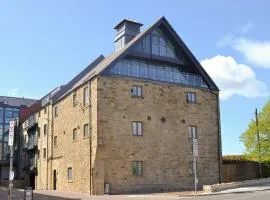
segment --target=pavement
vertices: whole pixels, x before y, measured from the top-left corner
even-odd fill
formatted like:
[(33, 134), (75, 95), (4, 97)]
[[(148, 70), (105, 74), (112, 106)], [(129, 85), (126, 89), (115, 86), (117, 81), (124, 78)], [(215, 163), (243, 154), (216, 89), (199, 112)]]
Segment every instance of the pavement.
[[(203, 200), (257, 200), (255, 199), (264, 200), (270, 200), (270, 186), (261, 186), (259, 187), (247, 187), (227, 190), (219, 192), (213, 193), (204, 193), (203, 191), (199, 191), (196, 197), (193, 192), (184, 192), (162, 193), (156, 194), (134, 195), (112, 195), (92, 196), (85, 194), (79, 193), (65, 192), (46, 190), (34, 190), (34, 200), (175, 200), (179, 199), (179, 200), (183, 199), (188, 200), (194, 199)], [(23, 200), (24, 194), (24, 190), (15, 189), (11, 200)], [(7, 200), (7, 196), (8, 192), (7, 188), (0, 188), (0, 200)]]

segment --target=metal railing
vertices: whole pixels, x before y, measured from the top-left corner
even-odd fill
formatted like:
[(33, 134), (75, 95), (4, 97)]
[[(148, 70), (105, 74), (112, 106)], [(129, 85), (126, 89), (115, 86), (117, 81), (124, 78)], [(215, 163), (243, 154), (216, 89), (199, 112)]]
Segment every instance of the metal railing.
[(36, 115), (34, 114), (30, 116), (25, 122), (25, 128), (26, 128), (30, 127), (36, 123), (37, 123)]

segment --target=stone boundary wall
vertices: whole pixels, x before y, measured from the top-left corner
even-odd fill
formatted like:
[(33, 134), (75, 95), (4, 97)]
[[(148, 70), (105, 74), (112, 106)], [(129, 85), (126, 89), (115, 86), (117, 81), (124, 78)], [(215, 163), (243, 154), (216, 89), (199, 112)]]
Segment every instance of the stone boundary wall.
[(203, 187), (203, 191), (206, 192), (210, 193), (213, 192), (218, 192), (223, 190), (232, 189), (240, 187), (256, 186), (260, 186), (264, 184), (270, 184), (270, 178), (262, 178), (264, 179), (260, 179), (250, 180), (238, 182), (225, 183), (210, 185), (204, 185)]

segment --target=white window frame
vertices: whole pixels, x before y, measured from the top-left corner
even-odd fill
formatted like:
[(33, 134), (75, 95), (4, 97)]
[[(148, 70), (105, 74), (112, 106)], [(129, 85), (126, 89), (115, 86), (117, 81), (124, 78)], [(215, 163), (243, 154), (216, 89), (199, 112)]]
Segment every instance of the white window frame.
[(186, 95), (186, 101), (189, 103), (196, 103), (197, 99), (196, 94), (195, 92), (187, 92)]
[(72, 181), (73, 179), (73, 168), (72, 167), (68, 167), (67, 173), (67, 177), (68, 181)]
[(133, 136), (143, 136), (143, 123), (140, 121), (133, 121), (132, 124), (132, 132)]
[(132, 96), (135, 97), (142, 97), (143, 96), (142, 91), (142, 86), (140, 86), (134, 85), (132, 88)]
[(189, 139), (197, 139), (198, 137), (197, 126), (193, 125), (190, 125), (188, 128), (189, 135)]

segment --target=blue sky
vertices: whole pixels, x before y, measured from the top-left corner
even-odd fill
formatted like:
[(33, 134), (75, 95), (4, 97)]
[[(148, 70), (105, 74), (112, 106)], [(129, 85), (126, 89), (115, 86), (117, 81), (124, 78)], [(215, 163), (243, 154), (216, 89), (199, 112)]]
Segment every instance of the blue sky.
[(223, 154), (238, 154), (244, 151), (243, 145), (239, 142), (239, 137), (253, 117), (255, 107), (261, 108), (269, 98), (270, 81), (269, 77), (270, 69), (270, 28), (269, 23), (270, 15), (269, 10), (270, 2), (266, 0), (214, 1), (210, 0), (200, 1), (191, 0), (181, 1), (140, 1), (86, 1), (60, 0), (36, 1), (32, 0), (18, 1), (1, 0), (0, 5), (0, 72), (1, 76), (0, 83), (0, 95), (22, 96), (35, 98), (39, 98), (55, 87), (67, 82), (91, 62), (95, 58), (101, 54), (107, 55), (114, 50), (113, 40), (115, 32), (113, 28), (122, 18), (130, 18), (143, 23), (145, 28), (164, 15), (219, 86), (221, 90), (221, 117)]

